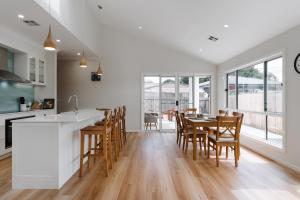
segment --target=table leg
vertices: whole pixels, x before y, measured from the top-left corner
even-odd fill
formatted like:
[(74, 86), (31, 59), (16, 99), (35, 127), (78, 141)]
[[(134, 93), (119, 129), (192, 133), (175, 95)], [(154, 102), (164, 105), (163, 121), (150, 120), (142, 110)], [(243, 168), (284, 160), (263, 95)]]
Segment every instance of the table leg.
[(196, 156), (197, 144), (197, 140), (196, 136), (197, 132), (196, 126), (193, 126), (193, 160), (196, 160)]

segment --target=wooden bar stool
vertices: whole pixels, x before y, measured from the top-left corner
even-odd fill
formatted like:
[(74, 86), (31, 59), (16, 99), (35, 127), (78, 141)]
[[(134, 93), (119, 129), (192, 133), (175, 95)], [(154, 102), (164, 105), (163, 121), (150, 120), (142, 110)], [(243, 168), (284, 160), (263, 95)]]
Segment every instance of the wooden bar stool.
[[(111, 111), (106, 110), (105, 113), (105, 118), (103, 121), (103, 125), (99, 126), (88, 126), (82, 129), (81, 130), (81, 136), (80, 157), (80, 169), (79, 174), (80, 178), (82, 176), (83, 166), (83, 162), (85, 157), (89, 157), (87, 163), (89, 169), (91, 155), (94, 155), (94, 162), (96, 158), (97, 151), (100, 151), (100, 144), (98, 142), (98, 137), (100, 137), (100, 139), (103, 145), (103, 150), (106, 172), (106, 176), (110, 175), (109, 174), (108, 168), (112, 168), (113, 163), (112, 162), (112, 151), (111, 140), (112, 124), (112, 120)], [(87, 153), (84, 152), (85, 138), (85, 136), (88, 136), (88, 149)], [(94, 148), (92, 148), (92, 139), (94, 136)], [(94, 152), (94, 154), (92, 154), (92, 149)]]
[(126, 123), (125, 119), (126, 115), (126, 107), (124, 104), (121, 110), (122, 111), (121, 114), (121, 121), (122, 119), (121, 126), (121, 133), (124, 144), (126, 143), (127, 136), (125, 135), (127, 134), (126, 131)]
[(115, 108), (114, 111), (113, 121), (112, 128), (112, 143), (114, 150), (115, 161), (117, 161), (121, 147), (120, 146), (120, 140), (119, 133), (120, 135), (119, 126), (119, 112), (117, 108)]
[(124, 145), (124, 139), (122, 131), (122, 122), (123, 110), (121, 106), (119, 107), (118, 108), (118, 122), (117, 120), (118, 126), (118, 135), (120, 143), (120, 149), (122, 149)]

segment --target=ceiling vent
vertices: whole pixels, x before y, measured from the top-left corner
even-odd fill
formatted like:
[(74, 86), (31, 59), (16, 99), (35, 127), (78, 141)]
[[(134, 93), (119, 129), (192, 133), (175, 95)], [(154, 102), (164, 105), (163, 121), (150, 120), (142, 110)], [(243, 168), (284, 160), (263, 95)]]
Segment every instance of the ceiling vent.
[(219, 40), (220, 39), (214, 36), (210, 35), (208, 39), (211, 41), (215, 42)]
[(102, 6), (98, 4), (97, 6), (99, 10), (102, 10), (104, 8)]
[(40, 26), (36, 21), (32, 20), (23, 20), (23, 22), (29, 26)]

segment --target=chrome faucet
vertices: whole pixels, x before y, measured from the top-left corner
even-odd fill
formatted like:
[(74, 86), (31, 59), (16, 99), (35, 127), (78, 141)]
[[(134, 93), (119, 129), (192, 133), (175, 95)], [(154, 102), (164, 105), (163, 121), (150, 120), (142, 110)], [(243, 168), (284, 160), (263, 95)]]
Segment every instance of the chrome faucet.
[(77, 95), (73, 94), (75, 95), (71, 95), (68, 100), (69, 105), (71, 101), (74, 97), (75, 98), (75, 102), (73, 110), (77, 116), (78, 112), (79, 106), (79, 103)]

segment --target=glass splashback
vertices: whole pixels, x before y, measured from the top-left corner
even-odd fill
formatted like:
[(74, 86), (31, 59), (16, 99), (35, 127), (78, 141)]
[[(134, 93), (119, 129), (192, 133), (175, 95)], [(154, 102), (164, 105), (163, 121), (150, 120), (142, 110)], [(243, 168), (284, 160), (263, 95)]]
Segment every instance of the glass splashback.
[(26, 103), (26, 104), (29, 102), (33, 102), (34, 98), (34, 89), (32, 85), (27, 85), (13, 82), (9, 81), (4, 81), (0, 80), (0, 113), (4, 113), (19, 112), (19, 97), (25, 97)]

